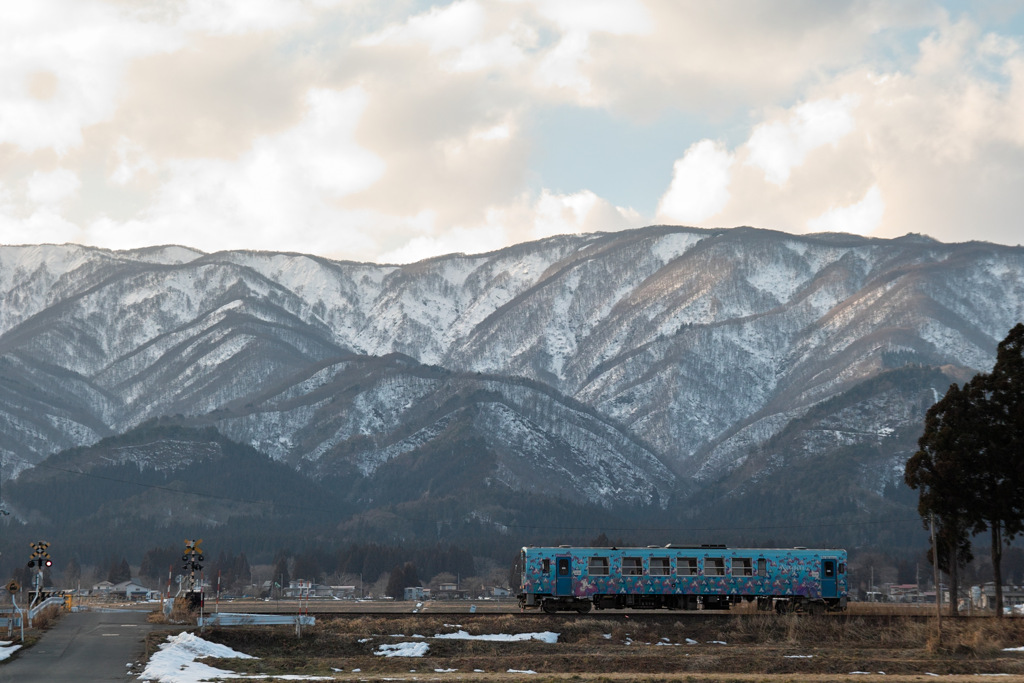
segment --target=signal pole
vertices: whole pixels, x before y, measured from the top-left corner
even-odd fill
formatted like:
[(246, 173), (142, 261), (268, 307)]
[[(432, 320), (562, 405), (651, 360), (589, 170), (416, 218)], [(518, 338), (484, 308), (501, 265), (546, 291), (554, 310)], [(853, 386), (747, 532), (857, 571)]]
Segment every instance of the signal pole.
[(202, 610), (202, 597), (201, 574), (197, 582), (197, 571), (201, 572), (203, 565), (204, 555), (201, 547), (202, 539), (186, 539), (184, 551), (182, 556), (183, 566), (187, 577), (188, 587), (186, 595), (191, 605)]
[(27, 565), (30, 569), (37, 568), (33, 581), (35, 592), (33, 599), (29, 607), (29, 625), (31, 628), (31, 610), (39, 600), (42, 594), (43, 574), (43, 568), (52, 566), (52, 560), (47, 550), (49, 543), (45, 541), (38, 541), (29, 545), (34, 549)]
[(202, 562), (204, 558), (201, 547), (202, 539), (194, 540), (186, 539), (182, 559), (184, 563), (182, 568), (188, 573), (189, 587), (190, 591), (196, 591), (196, 570), (202, 570)]

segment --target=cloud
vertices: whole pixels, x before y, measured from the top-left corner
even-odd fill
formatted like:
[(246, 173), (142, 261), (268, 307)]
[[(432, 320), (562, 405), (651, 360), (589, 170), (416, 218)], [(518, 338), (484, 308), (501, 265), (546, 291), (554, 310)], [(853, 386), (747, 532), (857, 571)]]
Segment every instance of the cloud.
[[(165, 177), (148, 209), (136, 219), (119, 222), (103, 218), (90, 225), (87, 238), (91, 244), (134, 246), (149, 244), (159, 235), (174, 235), (179, 242), (207, 250), (234, 248), (294, 249), (320, 253), (350, 245), (357, 250), (373, 243), (371, 238), (357, 233), (370, 227), (367, 213), (339, 211), (336, 201), (372, 185), (384, 172), (385, 162), (353, 141), (353, 132), (366, 106), (367, 94), (358, 87), (342, 91), (314, 89), (307, 94), (305, 115), (298, 125), (282, 133), (257, 139), (238, 159), (189, 159), (164, 161), (158, 172)], [(132, 173), (119, 166), (113, 179), (121, 180)]]
[(657, 213), (669, 220), (692, 224), (701, 222), (717, 214), (729, 201), (730, 172), (735, 158), (720, 144), (710, 140), (702, 140), (689, 148), (683, 157), (674, 163), (672, 183), (662, 198)]
[(177, 24), (186, 30), (215, 35), (229, 35), (257, 31), (280, 30), (292, 24), (310, 20), (312, 18), (307, 8), (309, 3), (292, 0), (187, 0), (180, 9), (182, 14), (177, 18)]
[[(0, 241), (73, 240), (115, 248), (177, 241), (208, 250), (239, 247), (309, 251), (342, 258), (408, 260), (450, 251), (483, 251), (561, 232), (622, 229), (658, 219), (700, 225), (752, 225), (793, 231), (844, 230), (889, 236), (916, 230), (947, 240), (973, 237), (1019, 242), (1019, 216), (1024, 209), (1024, 58), (1019, 37), (995, 22), (984, 30), (967, 8), (956, 19), (932, 0), (904, 3), (798, 0), (782, 3), (603, 0), (458, 0), (444, 4), (317, 0), (164, 1), (39, 0), (6, 8), (0, 37)], [(562, 125), (592, 126), (554, 150), (547, 145)], [(641, 209), (616, 207), (612, 188), (632, 184), (624, 195)], [(624, 151), (622, 140), (662, 140), (665, 144)], [(584, 168), (599, 159), (578, 179), (555, 169)]]
[(434, 7), (425, 13), (413, 16), (402, 24), (389, 26), (383, 30), (358, 41), (358, 45), (372, 47), (389, 44), (405, 45), (423, 43), (428, 46), (432, 54), (439, 54), (468, 47), (478, 40), (483, 30), (486, 16), (483, 7), (474, 0), (460, 0), (444, 7)]
[(27, 196), (30, 201), (37, 204), (50, 205), (55, 205), (76, 193), (81, 185), (78, 175), (74, 172), (67, 169), (57, 169), (49, 172), (34, 171), (27, 181)]
[[(702, 151), (710, 159), (734, 159), (728, 178), (728, 195), (700, 189), (702, 182), (721, 189), (723, 174), (709, 174), (692, 147), (676, 164), (672, 186), (662, 199), (658, 213), (674, 220), (702, 225), (752, 225), (796, 232), (828, 230), (891, 237), (921, 231), (947, 241), (979, 238), (1018, 244), (1019, 216), (1024, 209), (1024, 197), (1010, 188), (1024, 180), (1024, 129), (1019, 113), (1024, 105), (1024, 56), (1017, 42), (982, 34), (975, 26), (944, 23), (922, 40), (919, 54), (901, 70), (881, 70), (870, 64), (851, 68), (810, 88), (801, 102), (785, 109), (770, 109), (750, 127), (747, 139), (711, 154), (710, 142)], [(690, 195), (676, 193), (690, 186)]]
[(123, 74), (131, 61), (140, 57), (176, 49), (183, 41), (178, 31), (145, 20), (104, 3), (86, 0), (69, 3), (50, 0), (7, 4), (0, 27), (0, 144), (9, 143), (24, 152), (51, 148), (61, 155), (82, 144), (82, 129), (109, 118), (116, 110)]
[(588, 34), (598, 32), (616, 35), (643, 35), (651, 32), (654, 28), (653, 18), (646, 4), (637, 0), (534, 0), (533, 4), (540, 15), (553, 22), (563, 31)]
[(405, 263), (453, 252), (476, 253), (494, 250), (516, 243), (558, 235), (619, 230), (641, 226), (644, 219), (636, 212), (627, 208), (617, 207), (587, 190), (565, 195), (544, 190), (536, 197), (524, 194), (508, 204), (487, 207), (482, 220), (472, 225), (450, 227), (435, 225), (432, 216), (422, 216), (416, 228), (423, 233), (405, 242), (402, 246), (383, 255), (380, 260), (390, 263)]
[(788, 180), (793, 167), (802, 164), (808, 153), (824, 145), (834, 145), (844, 136), (853, 131), (854, 123), (850, 110), (857, 100), (855, 96), (845, 96), (835, 100), (819, 100), (802, 104), (794, 108), (786, 120), (761, 123), (756, 126), (748, 142), (747, 163), (761, 168), (770, 182), (780, 186)]
[(832, 208), (821, 215), (808, 221), (807, 228), (812, 232), (843, 232), (861, 235), (868, 235), (876, 229), (883, 218), (885, 203), (878, 185), (874, 185), (868, 191), (862, 200), (854, 204), (847, 206)]

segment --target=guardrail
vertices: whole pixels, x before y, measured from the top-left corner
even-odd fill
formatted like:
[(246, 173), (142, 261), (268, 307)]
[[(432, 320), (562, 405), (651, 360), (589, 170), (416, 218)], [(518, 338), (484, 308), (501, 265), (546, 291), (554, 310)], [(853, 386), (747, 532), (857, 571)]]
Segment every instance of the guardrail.
[(29, 613), (30, 620), (35, 618), (40, 611), (52, 605), (64, 606), (64, 598), (60, 596), (51, 596), (31, 609)]

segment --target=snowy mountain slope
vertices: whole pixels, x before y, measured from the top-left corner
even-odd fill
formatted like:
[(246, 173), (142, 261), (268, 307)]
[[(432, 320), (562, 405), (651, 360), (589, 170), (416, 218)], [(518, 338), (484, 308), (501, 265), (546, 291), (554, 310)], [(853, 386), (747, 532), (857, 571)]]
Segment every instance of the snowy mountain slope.
[[(833, 234), (800, 236), (753, 229), (708, 230), (657, 226), (620, 233), (556, 237), (477, 256), (452, 255), (405, 266), (342, 263), (312, 256), (241, 251), (204, 254), (178, 247), (116, 252), (73, 246), (0, 247), (0, 451), (7, 476), (64, 447), (86, 444), (162, 415), (190, 416), (314, 475), (342, 465), (371, 478), (382, 465), (436, 444), (454, 423), (485, 440), (495, 476), (505, 485), (606, 502), (639, 490), (631, 502), (664, 504), (672, 489), (684, 496), (692, 480), (706, 482), (741, 467), (761, 446), (812, 408), (899, 363), (960, 367), (967, 374), (990, 367), (997, 342), (1024, 316), (1024, 248), (975, 243), (948, 245), (914, 235), (888, 241)], [(903, 427), (920, 420), (918, 407), (898, 413)], [(865, 411), (890, 411), (891, 405), (867, 401)], [(798, 442), (810, 450), (827, 446), (811, 439)]]
[[(394, 355), (383, 358), (355, 358), (321, 368), (307, 379), (243, 405), (232, 406), (209, 417), (218, 430), (236, 440), (247, 439), (257, 449), (292, 464), (315, 477), (338, 476), (372, 479), (382, 466), (443, 440), (453, 457), (491, 458), (486, 479), (512, 489), (580, 498), (594, 504), (666, 506), (674, 489), (674, 476), (646, 446), (588, 408), (534, 382), (451, 372), (420, 365), (405, 357)], [(456, 437), (444, 436), (460, 423), (462, 433)], [(465, 452), (474, 448), (487, 452)]]

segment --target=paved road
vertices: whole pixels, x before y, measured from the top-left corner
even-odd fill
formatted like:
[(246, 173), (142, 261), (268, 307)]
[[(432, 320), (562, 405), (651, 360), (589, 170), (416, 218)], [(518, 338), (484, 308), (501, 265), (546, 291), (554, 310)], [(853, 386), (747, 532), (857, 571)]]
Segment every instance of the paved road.
[(147, 622), (148, 611), (103, 611), (78, 612), (63, 615), (55, 626), (44, 634), (34, 646), (20, 653), (16, 659), (0, 663), (0, 683), (56, 682), (88, 683), (98, 681), (122, 681), (135, 680), (128, 665), (140, 661), (144, 655), (144, 637), (154, 626)]

